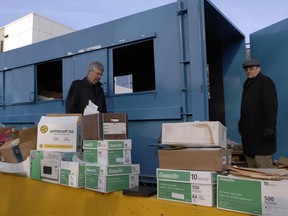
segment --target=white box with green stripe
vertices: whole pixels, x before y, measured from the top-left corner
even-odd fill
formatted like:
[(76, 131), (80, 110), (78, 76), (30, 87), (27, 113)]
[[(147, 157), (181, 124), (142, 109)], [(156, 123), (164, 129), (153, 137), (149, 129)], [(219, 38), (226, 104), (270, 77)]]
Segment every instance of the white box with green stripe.
[(217, 187), (216, 183), (217, 179), (217, 172), (203, 171), (193, 171), (179, 170), (161, 169), (157, 169), (157, 198), (162, 199), (193, 204), (207, 206), (212, 206), (216, 205), (216, 193)]
[(217, 208), (222, 209), (246, 213), (255, 215), (278, 216), (282, 216), (287, 215), (288, 209), (287, 202), (288, 204), (288, 193), (287, 195), (288, 181), (286, 180), (278, 181), (266, 180), (262, 180), (249, 178), (245, 178), (231, 175), (228, 176), (218, 175), (218, 181), (217, 197), (218, 201)]
[(104, 175), (114, 175), (133, 174), (140, 174), (140, 165), (138, 164), (119, 165), (107, 165), (109, 166), (94, 164), (86, 164), (85, 169), (85, 174)]

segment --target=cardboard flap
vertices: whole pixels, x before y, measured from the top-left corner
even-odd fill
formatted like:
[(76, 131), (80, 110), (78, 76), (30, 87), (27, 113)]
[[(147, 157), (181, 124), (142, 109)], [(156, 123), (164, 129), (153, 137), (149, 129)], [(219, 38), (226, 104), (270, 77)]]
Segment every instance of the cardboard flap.
[(246, 168), (241, 168), (236, 166), (232, 166), (228, 168), (229, 172), (234, 175), (248, 177), (257, 179), (272, 180), (279, 180), (288, 179), (288, 170), (284, 169), (272, 169)]

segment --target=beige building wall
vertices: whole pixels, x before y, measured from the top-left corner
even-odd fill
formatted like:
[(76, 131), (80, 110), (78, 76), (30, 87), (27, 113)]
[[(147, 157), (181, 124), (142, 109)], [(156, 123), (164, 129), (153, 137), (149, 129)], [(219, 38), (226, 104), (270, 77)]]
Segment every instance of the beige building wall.
[(66, 34), (75, 31), (75, 30), (69, 27), (63, 25), (47, 18), (34, 13), (31, 13), (15, 21), (4, 26), (3, 48), (3, 52), (35, 43), (52, 38)]

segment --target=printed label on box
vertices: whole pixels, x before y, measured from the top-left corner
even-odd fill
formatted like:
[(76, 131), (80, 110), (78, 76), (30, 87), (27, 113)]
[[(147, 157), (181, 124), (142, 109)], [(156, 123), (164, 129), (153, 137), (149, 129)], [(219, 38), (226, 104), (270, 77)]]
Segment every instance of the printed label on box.
[(115, 134), (125, 134), (127, 133), (126, 128), (126, 123), (122, 123), (118, 122), (120, 123), (103, 123), (103, 133), (104, 135)]
[(123, 190), (134, 187), (139, 185), (139, 175), (130, 175), (132, 174), (125, 175), (105, 176), (86, 174), (85, 179), (85, 188), (88, 189), (94, 190), (100, 192), (107, 193), (120, 190)]
[(281, 181), (268, 181), (262, 180), (262, 209), (263, 215), (269, 215), (278, 216), (287, 215), (288, 207), (287, 208), (288, 198), (287, 191), (288, 181), (285, 180)]
[(236, 178), (232, 178), (224, 176), (218, 176), (218, 180), (217, 203), (217, 207), (220, 208), (232, 210), (236, 211), (261, 215), (262, 214), (261, 197), (261, 181), (250, 180), (245, 180)]
[(164, 199), (173, 201), (182, 202), (199, 205), (208, 206), (214, 206), (216, 201), (216, 194), (217, 186), (216, 184), (210, 185), (206, 184), (194, 184), (182, 182), (166, 181), (162, 180), (158, 180), (157, 183), (157, 197), (161, 199)]
[(130, 139), (126, 139), (122, 140), (83, 140), (83, 148), (86, 149), (95, 149), (93, 148), (110, 150), (131, 149), (132, 147), (132, 140)]
[(133, 174), (140, 174), (140, 166), (139, 164), (123, 165), (113, 165), (105, 166), (107, 165), (90, 164), (86, 164), (85, 171), (86, 174), (105, 175), (114, 175)]
[(192, 171), (178, 170), (166, 169), (162, 169), (158, 168), (157, 171), (157, 179), (162, 180), (169, 180), (173, 181), (186, 182), (200, 184), (215, 184), (217, 181), (217, 174), (219, 173), (212, 171)]

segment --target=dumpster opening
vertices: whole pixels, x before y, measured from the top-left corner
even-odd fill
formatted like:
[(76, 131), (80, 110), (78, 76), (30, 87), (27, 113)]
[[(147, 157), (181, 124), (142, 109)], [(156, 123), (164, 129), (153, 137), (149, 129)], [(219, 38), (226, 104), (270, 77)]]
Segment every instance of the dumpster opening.
[(154, 59), (154, 55), (153, 40), (149, 40), (147, 41), (141, 42), (128, 45), (113, 49), (113, 60), (114, 94), (126, 93), (148, 91), (155, 90), (155, 76)]
[(36, 65), (37, 77), (37, 84), (38, 100), (47, 100), (62, 99), (62, 60), (58, 60), (56, 61), (41, 63)]

